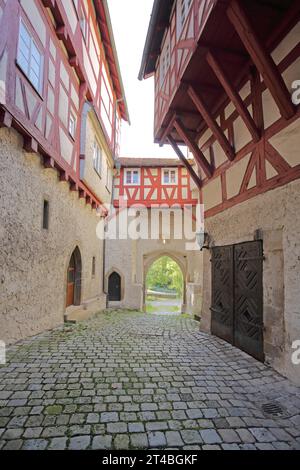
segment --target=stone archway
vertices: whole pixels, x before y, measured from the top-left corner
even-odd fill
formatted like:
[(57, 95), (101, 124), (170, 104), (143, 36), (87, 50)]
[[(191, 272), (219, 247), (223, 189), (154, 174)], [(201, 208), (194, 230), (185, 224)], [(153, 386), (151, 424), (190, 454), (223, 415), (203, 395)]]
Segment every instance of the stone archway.
[(143, 311), (146, 307), (146, 301), (147, 287), (146, 285), (147, 275), (153, 263), (163, 257), (168, 257), (172, 259), (179, 267), (182, 273), (183, 283), (182, 308), (182, 312), (184, 313), (186, 309), (187, 289), (187, 259), (186, 255), (181, 253), (164, 250), (160, 250), (155, 252), (149, 253), (144, 255), (143, 260)]

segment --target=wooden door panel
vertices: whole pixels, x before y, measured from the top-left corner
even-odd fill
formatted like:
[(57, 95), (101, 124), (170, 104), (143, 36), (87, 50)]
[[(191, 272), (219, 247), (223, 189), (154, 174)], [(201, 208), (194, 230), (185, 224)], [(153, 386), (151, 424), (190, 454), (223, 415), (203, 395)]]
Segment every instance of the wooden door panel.
[(263, 284), (262, 280), (263, 266), (263, 247), (261, 241), (247, 243), (241, 244), (235, 247), (234, 263), (235, 277), (235, 290), (234, 294), (235, 300), (235, 322), (234, 329), (235, 331), (234, 344), (241, 349), (259, 360), (264, 361), (263, 342)]
[(226, 247), (218, 247), (213, 249), (212, 264), (212, 290), (213, 294), (212, 301), (212, 333), (217, 336), (233, 344), (233, 324), (234, 326), (233, 314), (233, 247), (228, 246)]

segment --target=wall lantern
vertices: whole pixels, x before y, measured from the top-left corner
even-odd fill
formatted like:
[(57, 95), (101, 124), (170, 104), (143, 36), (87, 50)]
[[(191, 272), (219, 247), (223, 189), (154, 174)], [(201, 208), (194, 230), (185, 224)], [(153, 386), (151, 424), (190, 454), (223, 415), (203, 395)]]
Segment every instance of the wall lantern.
[(206, 232), (197, 232), (196, 235), (196, 240), (200, 248), (200, 251), (203, 251), (203, 249), (208, 249), (209, 251), (210, 247), (209, 245), (210, 243), (210, 239), (211, 241), (209, 234)]

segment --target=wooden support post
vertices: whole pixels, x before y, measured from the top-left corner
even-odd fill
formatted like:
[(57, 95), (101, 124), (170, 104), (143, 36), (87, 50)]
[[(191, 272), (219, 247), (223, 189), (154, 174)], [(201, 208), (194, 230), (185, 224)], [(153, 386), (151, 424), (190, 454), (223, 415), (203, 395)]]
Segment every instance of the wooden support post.
[(228, 16), (250, 56), (263, 78), (265, 83), (276, 103), (282, 116), (286, 119), (290, 119), (295, 113), (295, 108), (291, 100), (290, 94), (286, 86), (282, 76), (277, 67), (274, 61), (254, 29), (250, 21), (239, 0), (232, 0), (227, 11)]
[(168, 141), (179, 158), (187, 169), (196, 185), (199, 190), (200, 190), (202, 186), (202, 182), (200, 178), (196, 173), (191, 165), (185, 157), (178, 146), (175, 140), (170, 135), (166, 137)]
[(257, 143), (260, 139), (260, 134), (256, 126), (254, 121), (238, 92), (234, 88), (225, 71), (222, 66), (216, 58), (210, 51), (206, 57), (208, 63), (214, 72), (223, 87), (229, 98), (231, 100), (252, 136)]
[(209, 179), (212, 175), (212, 170), (211, 166), (198, 146), (195, 142), (191, 140), (183, 125), (179, 119), (174, 120), (174, 127), (179, 135), (184, 141), (185, 143), (193, 154), (196, 162), (199, 165)]
[(230, 144), (228, 140), (222, 130), (213, 117), (201, 98), (197, 94), (192, 86), (189, 86), (187, 91), (189, 96), (200, 113), (208, 126), (211, 130), (223, 149), (228, 159), (231, 161), (234, 159), (235, 155), (234, 149)]

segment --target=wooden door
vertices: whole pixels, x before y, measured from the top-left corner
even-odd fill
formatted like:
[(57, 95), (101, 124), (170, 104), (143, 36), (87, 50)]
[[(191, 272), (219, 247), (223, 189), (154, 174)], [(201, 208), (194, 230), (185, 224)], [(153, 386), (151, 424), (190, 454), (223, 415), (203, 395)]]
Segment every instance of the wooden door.
[(235, 281), (234, 302), (235, 307), (234, 322), (234, 344), (245, 352), (259, 360), (264, 362), (263, 333), (263, 281), (262, 277), (263, 271), (263, 249), (262, 242), (259, 241), (240, 244), (235, 247), (234, 264)]
[(121, 278), (119, 274), (115, 272), (113, 272), (109, 277), (108, 287), (109, 301), (120, 301), (121, 299)]
[(214, 248), (212, 256), (212, 319), (211, 326), (213, 334), (234, 345), (260, 361), (264, 361), (263, 338), (263, 246), (261, 241), (256, 241), (230, 246)]
[(224, 247), (217, 247), (213, 249), (212, 260), (212, 305), (211, 309), (212, 313), (212, 333), (232, 344), (233, 344), (233, 326), (234, 322), (233, 287), (233, 246), (226, 246)]
[(70, 259), (70, 263), (68, 268), (67, 279), (67, 299), (66, 306), (68, 307), (72, 305), (74, 305), (75, 285), (75, 260), (74, 253)]

